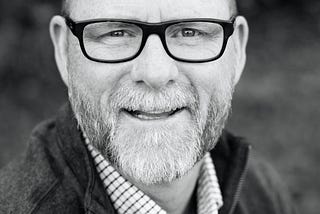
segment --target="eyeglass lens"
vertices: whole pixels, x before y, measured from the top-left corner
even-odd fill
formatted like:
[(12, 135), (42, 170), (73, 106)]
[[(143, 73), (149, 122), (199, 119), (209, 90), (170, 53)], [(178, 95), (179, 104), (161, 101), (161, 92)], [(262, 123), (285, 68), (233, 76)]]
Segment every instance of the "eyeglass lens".
[[(143, 32), (141, 28), (135, 24), (120, 22), (101, 22), (87, 25), (84, 29), (83, 36), (83, 41), (85, 49), (88, 55), (93, 58), (103, 60), (120, 60), (134, 56), (139, 50), (142, 42)], [(218, 24), (209, 22), (183, 22), (178, 24), (170, 25), (165, 32), (166, 43), (170, 53), (178, 58), (190, 60), (199, 60), (208, 59), (218, 56), (222, 48), (224, 35), (222, 26)]]

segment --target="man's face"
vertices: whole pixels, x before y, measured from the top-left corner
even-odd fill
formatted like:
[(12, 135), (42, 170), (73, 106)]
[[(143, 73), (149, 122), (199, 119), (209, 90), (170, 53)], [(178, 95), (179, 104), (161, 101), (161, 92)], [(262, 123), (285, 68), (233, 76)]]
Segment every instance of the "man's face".
[[(149, 184), (172, 181), (188, 172), (207, 150), (211, 150), (221, 133), (231, 105), (232, 94), (235, 83), (237, 61), (238, 57), (233, 39), (230, 39), (224, 54), (221, 58), (215, 61), (206, 63), (188, 63), (176, 61), (168, 56), (164, 49), (158, 36), (154, 35), (150, 36), (141, 54), (136, 58), (128, 62), (112, 64), (90, 61), (82, 54), (78, 40), (69, 32), (66, 58), (68, 75), (67, 83), (71, 102), (79, 123), (89, 139), (119, 170), (123, 174), (139, 182)], [(161, 0), (138, 0), (134, 1), (126, 0), (97, 0), (93, 1), (85, 0), (76, 0), (71, 5), (71, 18), (76, 21), (99, 18), (120, 18), (138, 20), (148, 22), (161, 22), (175, 19), (192, 18), (212, 18), (229, 20), (231, 15), (225, 0), (183, 0), (177, 1)]]

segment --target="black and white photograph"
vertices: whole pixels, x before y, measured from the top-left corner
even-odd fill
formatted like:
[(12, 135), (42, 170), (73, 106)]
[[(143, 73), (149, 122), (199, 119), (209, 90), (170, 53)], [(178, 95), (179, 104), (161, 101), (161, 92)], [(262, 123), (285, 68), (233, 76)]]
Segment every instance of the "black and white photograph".
[(319, 214), (320, 202), (320, 1), (314, 0), (84, 0), (0, 0), (0, 214), (300, 214)]

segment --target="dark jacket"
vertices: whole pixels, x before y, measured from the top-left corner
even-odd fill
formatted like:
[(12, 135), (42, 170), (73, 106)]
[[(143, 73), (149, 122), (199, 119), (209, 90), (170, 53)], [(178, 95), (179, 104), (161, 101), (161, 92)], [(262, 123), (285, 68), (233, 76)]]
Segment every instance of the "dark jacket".
[[(56, 119), (50, 120), (42, 123), (34, 130), (29, 141), (28, 149), (25, 155), (2, 170), (0, 174), (0, 213), (27, 214), (39, 213), (72, 214), (81, 213), (110, 214), (115, 212), (98, 175), (91, 157), (82, 141), (70, 106), (65, 106), (61, 111)], [(287, 194), (272, 169), (262, 161), (254, 157), (249, 158), (250, 146), (241, 139), (224, 132), (216, 146), (211, 153), (216, 169), (225, 205), (219, 210), (219, 214), (282, 214), (293, 213)]]

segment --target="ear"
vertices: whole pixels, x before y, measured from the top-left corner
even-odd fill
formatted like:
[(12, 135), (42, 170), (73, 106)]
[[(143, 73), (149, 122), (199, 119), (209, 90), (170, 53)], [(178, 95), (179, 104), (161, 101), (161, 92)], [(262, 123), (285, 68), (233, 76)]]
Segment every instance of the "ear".
[(236, 69), (236, 73), (234, 79), (234, 84), (237, 84), (240, 78), (245, 66), (246, 62), (246, 50), (249, 34), (249, 29), (248, 24), (246, 20), (243, 16), (238, 16), (235, 21), (235, 28), (234, 32), (233, 37), (234, 42), (237, 56), (236, 55), (237, 64)]
[(67, 55), (68, 41), (67, 43), (68, 30), (64, 18), (60, 16), (55, 16), (51, 19), (50, 24), (50, 34), (52, 42), (54, 46), (54, 50), (56, 63), (62, 79), (64, 83), (68, 86), (68, 80), (67, 59)]

